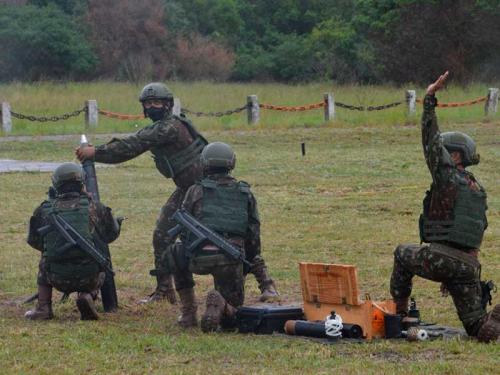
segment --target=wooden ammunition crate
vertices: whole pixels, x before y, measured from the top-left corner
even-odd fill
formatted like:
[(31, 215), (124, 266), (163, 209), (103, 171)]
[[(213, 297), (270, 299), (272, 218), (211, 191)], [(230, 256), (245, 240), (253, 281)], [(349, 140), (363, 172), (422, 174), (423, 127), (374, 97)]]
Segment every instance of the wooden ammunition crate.
[(323, 320), (333, 311), (340, 315), (345, 323), (356, 324), (362, 328), (364, 338), (369, 339), (376, 337), (384, 337), (385, 332), (384, 321), (384, 314), (395, 314), (395, 305), (391, 300), (376, 302), (371, 300), (368, 294), (364, 301), (360, 301), (356, 267), (352, 265), (313, 263), (299, 263), (302, 291), (304, 303), (303, 309), (306, 319), (312, 321)]

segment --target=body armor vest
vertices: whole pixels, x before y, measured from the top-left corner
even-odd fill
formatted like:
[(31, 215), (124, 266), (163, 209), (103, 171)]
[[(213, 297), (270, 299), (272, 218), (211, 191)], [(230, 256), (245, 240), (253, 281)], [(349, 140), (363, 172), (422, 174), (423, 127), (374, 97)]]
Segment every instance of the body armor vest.
[(218, 185), (216, 181), (209, 179), (203, 179), (200, 183), (203, 188), (202, 215), (200, 221), (209, 228), (227, 237), (235, 236), (246, 237), (248, 226), (248, 206), (250, 190), (249, 185), (243, 182), (238, 182), (228, 185)]
[[(78, 247), (72, 247), (66, 250), (61, 251), (60, 248), (67, 242), (58, 231), (54, 229), (44, 236), (44, 250), (43, 255), (47, 261), (47, 268), (49, 272), (65, 277), (72, 278), (84, 278), (96, 274), (100, 269), (99, 265), (86, 253)], [(67, 208), (57, 204), (59, 199), (50, 200), (44, 203), (42, 207), (42, 215), (45, 217), (54, 212), (58, 214), (62, 217), (84, 238), (94, 244), (90, 231), (89, 212), (89, 198), (82, 195), (72, 201), (75, 202), (74, 207)]]
[(467, 249), (478, 249), (481, 244), (484, 231), (487, 225), (486, 216), (485, 216), (487, 208), (486, 200), (487, 196), (483, 187), (476, 182), (480, 189), (476, 191), (470, 188), (467, 179), (461, 176), (456, 175), (453, 182), (456, 186), (456, 196), (453, 208), (452, 219), (448, 220), (431, 220), (428, 216), (429, 209), (433, 187), (428, 191), (424, 201), (424, 211), (420, 218), (420, 231), (421, 241), (426, 242), (448, 242)]
[(155, 147), (151, 149), (156, 166), (159, 172), (167, 178), (172, 178), (189, 166), (199, 161), (202, 150), (208, 143), (204, 137), (199, 134), (189, 120), (183, 117), (173, 116), (176, 119), (182, 122), (186, 127), (193, 138), (193, 142), (185, 148), (174, 153), (168, 152), (165, 147)]

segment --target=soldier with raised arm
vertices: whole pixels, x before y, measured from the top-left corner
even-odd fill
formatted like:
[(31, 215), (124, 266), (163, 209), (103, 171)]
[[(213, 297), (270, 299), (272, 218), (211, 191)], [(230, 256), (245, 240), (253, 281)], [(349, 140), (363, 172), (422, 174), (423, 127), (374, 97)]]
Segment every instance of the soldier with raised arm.
[(496, 305), (488, 315), (483, 299), (480, 277), (481, 266), (478, 259), (479, 250), (487, 224), (486, 213), (487, 207), (485, 190), (472, 173), (464, 168), (480, 163), (474, 141), (467, 135), (457, 131), (441, 133), (438, 126), (435, 110), (437, 103), (435, 93), (443, 87), (448, 75), (447, 71), (434, 83), (429, 86), (423, 103), (424, 109), (422, 117), (422, 142), (425, 159), (432, 178), (431, 186), (423, 202), (423, 211), (419, 223), (422, 244), (400, 244), (394, 252), (394, 266), (391, 279), (390, 290), (396, 305), (397, 313), (404, 315), (408, 314), (408, 302), (412, 289), (412, 277), (417, 275), (426, 279), (442, 283), (443, 290), (447, 290), (451, 294), (459, 317), (468, 335), (477, 337), (479, 341), (488, 342), (497, 340), (500, 329), (500, 305)]

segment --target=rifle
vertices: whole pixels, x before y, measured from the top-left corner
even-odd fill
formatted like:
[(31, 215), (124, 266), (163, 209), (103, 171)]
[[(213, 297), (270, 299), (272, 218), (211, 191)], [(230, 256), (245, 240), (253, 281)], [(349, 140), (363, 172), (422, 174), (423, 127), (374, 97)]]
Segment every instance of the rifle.
[(114, 275), (114, 273), (110, 265), (109, 259), (103, 256), (88, 240), (81, 236), (79, 232), (61, 216), (55, 213), (52, 213), (47, 216), (49, 224), (38, 229), (37, 232), (42, 236), (44, 236), (50, 232), (56, 230), (66, 241), (66, 243), (57, 249), (56, 252), (63, 252), (73, 247), (78, 247), (86, 253), (108, 272)]
[(185, 229), (197, 238), (186, 248), (186, 253), (188, 258), (191, 258), (195, 250), (206, 243), (211, 243), (216, 246), (231, 258), (242, 261), (246, 266), (251, 267), (251, 263), (246, 260), (242, 251), (236, 246), (226, 240), (221, 236), (205, 226), (184, 209), (178, 209), (171, 218), (178, 223), (176, 226), (168, 231), (168, 235), (174, 239), (183, 229)]
[[(100, 290), (104, 309), (107, 313), (116, 310), (118, 307), (118, 300), (114, 278), (114, 273), (106, 271), (106, 275), (105, 280)], [(86, 160), (81, 164), (84, 172), (84, 181), (87, 192), (92, 195), (92, 199), (96, 202), (100, 202), (100, 199), (94, 161), (90, 160)], [(112, 268), (111, 256), (108, 245), (102, 241), (98, 241), (100, 249), (109, 262), (109, 267)], [(86, 135), (81, 135), (80, 146), (84, 147), (88, 145), (88, 141)]]

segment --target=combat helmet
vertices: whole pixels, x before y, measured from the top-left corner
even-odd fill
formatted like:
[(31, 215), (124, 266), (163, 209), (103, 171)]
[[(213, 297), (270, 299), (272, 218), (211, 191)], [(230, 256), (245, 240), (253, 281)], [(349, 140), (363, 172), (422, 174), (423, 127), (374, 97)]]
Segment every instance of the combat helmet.
[(205, 146), (201, 154), (201, 160), (202, 164), (205, 169), (212, 168), (218, 168), (231, 170), (235, 168), (236, 157), (234, 152), (231, 147), (227, 144), (222, 142), (213, 142)]
[(52, 176), (52, 181), (53, 185), (56, 190), (66, 183), (71, 182), (78, 182), (82, 183), (83, 179), (83, 172), (81, 166), (75, 163), (71, 162), (67, 162), (62, 164), (56, 168)]
[(141, 91), (139, 98), (139, 102), (143, 102), (150, 99), (173, 100), (173, 94), (169, 88), (164, 84), (160, 82), (154, 82), (146, 85)]
[(476, 154), (476, 146), (474, 141), (471, 137), (464, 133), (456, 131), (451, 132), (446, 132), (441, 134), (441, 138), (444, 146), (449, 152), (457, 151), (461, 152), (462, 156), (462, 163), (464, 167), (472, 165), (478, 164), (480, 159), (479, 154)]

